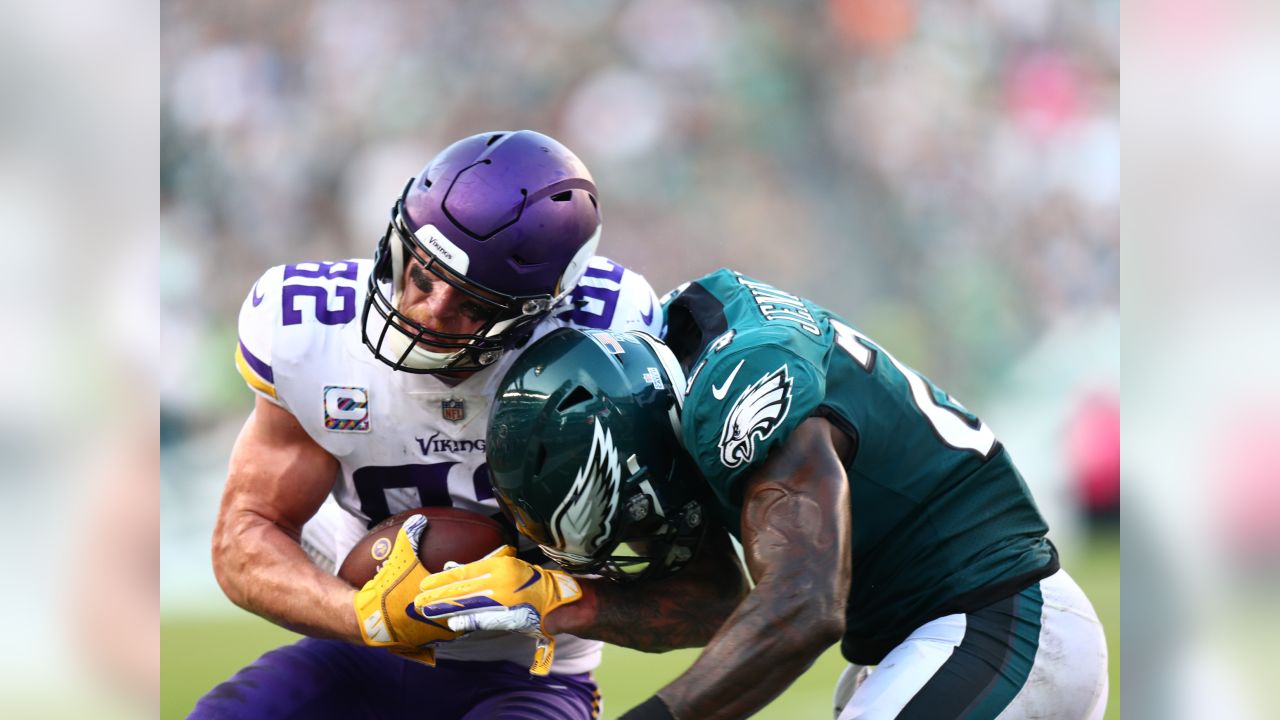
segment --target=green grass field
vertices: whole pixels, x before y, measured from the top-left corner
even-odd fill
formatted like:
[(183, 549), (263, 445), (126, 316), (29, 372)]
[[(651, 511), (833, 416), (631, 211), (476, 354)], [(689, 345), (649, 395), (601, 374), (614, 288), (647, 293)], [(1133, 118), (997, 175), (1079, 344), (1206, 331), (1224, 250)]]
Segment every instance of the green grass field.
[[(161, 718), (184, 718), (199, 696), (268, 649), (293, 641), (296, 636), (248, 614), (238, 617), (212, 619), (167, 614), (162, 621), (162, 675)], [(1106, 627), (1110, 659), (1110, 699), (1106, 719), (1119, 718), (1119, 676), (1120, 552), (1118, 536), (1111, 535), (1094, 539), (1075, 557), (1063, 557), (1064, 565), (1088, 593)], [(605, 698), (605, 717), (614, 717), (644, 699), (691, 664), (698, 653), (690, 649), (656, 656), (608, 646), (597, 678)], [(830, 718), (832, 689), (845, 664), (833, 647), (782, 696), (755, 717), (769, 719)]]

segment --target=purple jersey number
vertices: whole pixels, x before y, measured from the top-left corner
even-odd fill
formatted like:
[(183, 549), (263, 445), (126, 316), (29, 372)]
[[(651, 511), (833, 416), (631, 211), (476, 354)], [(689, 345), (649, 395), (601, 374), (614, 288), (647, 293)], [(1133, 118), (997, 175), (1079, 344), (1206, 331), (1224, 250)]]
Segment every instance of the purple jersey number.
[[(437, 463), (394, 466), (371, 466), (360, 468), (353, 473), (353, 480), (363, 513), (370, 518), (370, 526), (379, 522), (392, 514), (385, 491), (395, 489), (417, 489), (419, 506), (430, 507), (451, 507), (453, 504), (448, 482), (449, 470), (459, 462), (449, 461)], [(487, 465), (482, 463), (474, 472), (472, 478), (474, 493), (477, 500), (482, 501), (494, 497), (490, 484)]]
[[(355, 288), (336, 284), (332, 287), (291, 283), (287, 282), (292, 278), (344, 280), (356, 281), (358, 274), (358, 265), (352, 261), (301, 263), (285, 266), (283, 277), (286, 283), (282, 290), (283, 322), (285, 326), (299, 324), (303, 321), (303, 315), (297, 304), (297, 299), (304, 296), (313, 298), (316, 320), (327, 325), (340, 325), (351, 321), (356, 315)], [(337, 309), (329, 309), (330, 290), (340, 300)]]
[[(580, 327), (598, 329), (608, 329), (612, 324), (617, 307), (625, 268), (611, 261), (607, 261), (609, 266), (604, 268), (592, 266), (588, 267), (582, 279), (591, 278), (611, 281), (618, 286), (614, 288), (587, 285), (579, 282), (572, 293), (573, 309), (568, 320)], [(595, 299), (599, 304), (587, 302)]]

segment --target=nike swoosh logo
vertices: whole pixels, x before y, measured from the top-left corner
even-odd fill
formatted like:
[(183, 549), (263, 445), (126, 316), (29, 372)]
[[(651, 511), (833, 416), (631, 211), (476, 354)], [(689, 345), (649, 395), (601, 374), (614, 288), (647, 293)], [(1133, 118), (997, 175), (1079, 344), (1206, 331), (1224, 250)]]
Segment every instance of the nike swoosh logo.
[(252, 291), (252, 304), (255, 308), (261, 303), (265, 296), (265, 294), (259, 294), (257, 282), (255, 284)]
[(716, 400), (723, 400), (737, 373), (746, 360), (744, 359), (737, 364), (724, 382), (720, 387), (712, 386), (711, 391)]
[(648, 300), (648, 309), (647, 313), (641, 313), (641, 317), (646, 325), (651, 324), (654, 316), (654, 310), (653, 299), (651, 296)]
[(410, 619), (449, 631), (448, 625), (434, 621), (425, 617), (418, 612), (411, 601), (406, 608), (406, 613)]
[(541, 572), (535, 567), (531, 568), (533, 573), (529, 580), (514, 591), (519, 592), (528, 587), (541, 578)]

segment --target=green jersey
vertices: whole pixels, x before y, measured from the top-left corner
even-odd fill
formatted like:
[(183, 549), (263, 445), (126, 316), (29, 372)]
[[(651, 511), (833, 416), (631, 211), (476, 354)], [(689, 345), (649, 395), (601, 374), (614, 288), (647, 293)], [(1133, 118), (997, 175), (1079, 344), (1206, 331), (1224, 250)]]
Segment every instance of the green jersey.
[(851, 663), (874, 664), (924, 622), (946, 614), (976, 610), (1057, 571), (1057, 553), (1045, 536), (1048, 529), (1010, 457), (985, 424), (949, 396), (835, 314), (808, 301), (728, 270), (721, 270), (686, 285), (666, 299), (667, 342), (684, 366), (689, 380), (681, 423), (682, 441), (713, 492), (723, 523), (740, 538), (742, 480), (807, 417), (823, 416), (853, 439), (856, 451), (847, 465), (852, 531), (852, 575), (842, 652)]

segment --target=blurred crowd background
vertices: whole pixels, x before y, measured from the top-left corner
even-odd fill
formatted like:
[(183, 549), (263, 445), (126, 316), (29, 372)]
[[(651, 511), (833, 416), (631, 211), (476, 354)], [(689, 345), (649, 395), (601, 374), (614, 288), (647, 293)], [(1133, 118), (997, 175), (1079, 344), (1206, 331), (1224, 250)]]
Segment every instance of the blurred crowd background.
[(162, 375), (165, 440), (177, 441), (241, 413), (248, 401), (225, 362), (239, 304), (259, 273), (270, 265), (307, 259), (369, 257), (405, 180), (454, 139), (489, 129), (533, 128), (557, 137), (582, 157), (597, 178), (605, 220), (602, 252), (645, 274), (660, 293), (699, 274), (727, 265), (827, 303), (930, 372), (962, 399), (993, 391), (1020, 354), (1065, 318), (1117, 313), (1119, 299), (1119, 16), (1116, 2), (845, 0), (786, 3), (733, 3), (722, 0), (585, 0), (559, 3), (347, 2), (328, 0), (277, 5), (237, 0), (221, 3), (171, 2), (162, 7), (162, 312), (172, 357)]
[[(161, 6), (160, 309), (166, 355), (160, 367), (164, 610), (167, 617), (226, 611), (207, 566), (208, 538), (231, 442), (252, 402), (230, 362), (240, 302), (264, 268), (288, 262), (370, 256), (405, 180), (455, 139), (486, 130), (528, 128), (551, 134), (576, 152), (596, 176), (604, 218), (601, 252), (645, 275), (659, 292), (725, 265), (813, 299), (835, 310), (969, 405), (992, 425), (1022, 465), (1068, 558), (1083, 554), (1092, 520), (1115, 531), (1119, 504), (1120, 12), (1116, 0), (818, 0), (784, 3), (713, 0), (594, 0), (492, 3), (320, 0), (279, 4), (232, 0), (223, 3), (169, 2)], [(827, 704), (834, 676), (819, 684), (817, 707)], [(1103, 573), (1104, 593), (1118, 595), (1118, 578)]]

